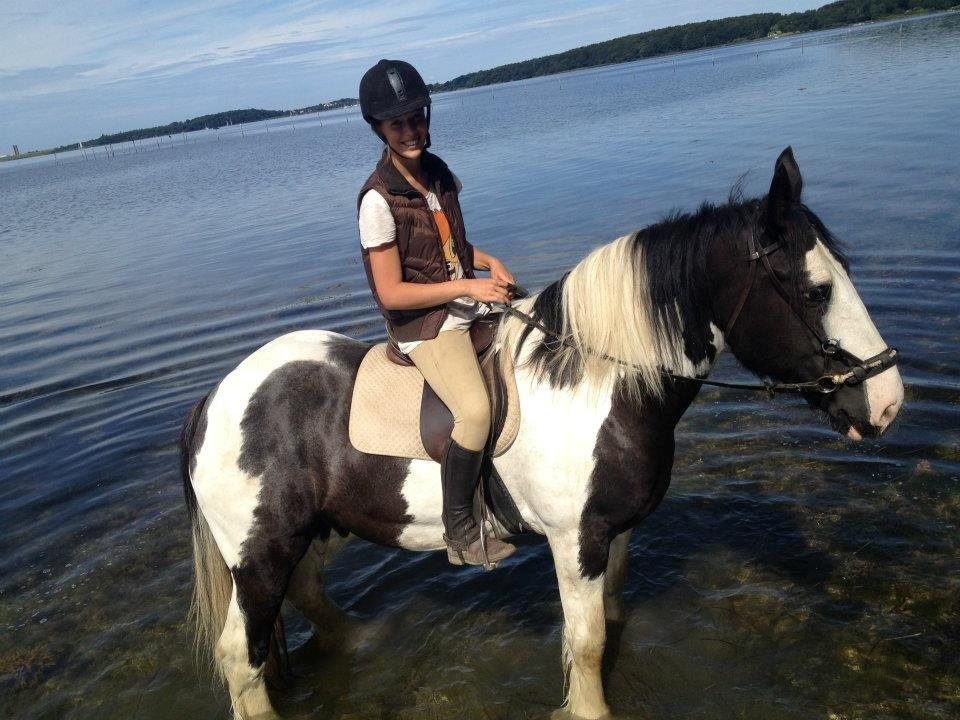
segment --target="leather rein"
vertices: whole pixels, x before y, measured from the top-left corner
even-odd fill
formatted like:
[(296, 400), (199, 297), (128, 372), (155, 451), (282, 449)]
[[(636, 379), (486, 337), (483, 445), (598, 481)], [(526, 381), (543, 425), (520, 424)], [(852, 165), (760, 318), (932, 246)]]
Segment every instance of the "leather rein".
[[(841, 347), (839, 340), (827, 339), (811, 324), (797, 308), (790, 294), (775, 273), (768, 256), (782, 247), (781, 239), (758, 248), (752, 228), (748, 240), (748, 254), (747, 261), (750, 265), (748, 280), (725, 327), (724, 338), (729, 337), (752, 291), (761, 263), (774, 287), (796, 316), (819, 342), (821, 355), (827, 358), (837, 358), (848, 367), (845, 371), (832, 374), (827, 373), (813, 380), (795, 383), (776, 383), (763, 377), (762, 384), (732, 383), (685, 376), (661, 368), (661, 374), (676, 380), (684, 380), (722, 388), (762, 391), (773, 397), (776, 392), (813, 392), (829, 395), (846, 386), (855, 386), (897, 364), (898, 350), (888, 347), (875, 355), (863, 360)], [(546, 345), (553, 352), (561, 346), (578, 349), (577, 344), (549, 329), (543, 323), (507, 304), (503, 311), (525, 324), (540, 331), (554, 342), (554, 346)], [(634, 364), (588, 348), (587, 352), (616, 364), (636, 369)], [(530, 294), (521, 286), (513, 285), (509, 289), (520, 299)]]

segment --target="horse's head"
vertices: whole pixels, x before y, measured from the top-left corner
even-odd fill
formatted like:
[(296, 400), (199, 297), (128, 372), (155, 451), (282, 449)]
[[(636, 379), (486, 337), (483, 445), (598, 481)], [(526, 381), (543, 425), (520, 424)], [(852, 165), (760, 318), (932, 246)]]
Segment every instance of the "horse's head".
[(726, 248), (718, 251), (726, 253), (716, 292), (716, 318), (724, 326), (726, 342), (740, 361), (755, 373), (795, 384), (821, 379), (824, 390), (833, 388), (831, 378), (839, 380), (833, 392), (803, 391), (807, 401), (829, 413), (834, 428), (854, 440), (884, 432), (896, 416), (903, 402), (903, 386), (892, 355), (875, 327), (849, 277), (846, 263), (828, 229), (801, 201), (802, 177), (789, 147), (778, 158), (769, 194), (758, 206), (754, 222)]

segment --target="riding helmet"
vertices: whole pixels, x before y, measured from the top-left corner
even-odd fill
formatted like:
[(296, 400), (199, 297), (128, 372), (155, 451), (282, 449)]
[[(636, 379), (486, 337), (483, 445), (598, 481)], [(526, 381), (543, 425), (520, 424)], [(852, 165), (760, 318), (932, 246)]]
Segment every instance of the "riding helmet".
[(427, 108), (427, 119), (429, 123), (429, 109), (431, 102), (429, 91), (422, 77), (412, 65), (404, 61), (382, 59), (365, 73), (360, 81), (359, 92), (360, 109), (364, 119), (376, 130), (376, 124), (380, 121), (421, 108)]

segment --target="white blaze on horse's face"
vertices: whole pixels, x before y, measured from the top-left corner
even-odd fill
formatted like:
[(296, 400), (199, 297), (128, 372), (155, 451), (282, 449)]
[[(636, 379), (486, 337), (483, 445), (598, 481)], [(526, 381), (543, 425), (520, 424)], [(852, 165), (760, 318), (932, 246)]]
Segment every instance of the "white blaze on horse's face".
[[(861, 359), (869, 358), (885, 349), (886, 345), (873, 323), (845, 269), (819, 239), (805, 257), (805, 268), (811, 285), (829, 284), (832, 288), (829, 302), (822, 321), (827, 338), (839, 340), (841, 347)], [(870, 378), (863, 383), (867, 413), (866, 421), (881, 433), (893, 422), (903, 402), (904, 390), (898, 369), (894, 366), (877, 375)], [(854, 440), (862, 439), (861, 433), (851, 426), (846, 435)]]

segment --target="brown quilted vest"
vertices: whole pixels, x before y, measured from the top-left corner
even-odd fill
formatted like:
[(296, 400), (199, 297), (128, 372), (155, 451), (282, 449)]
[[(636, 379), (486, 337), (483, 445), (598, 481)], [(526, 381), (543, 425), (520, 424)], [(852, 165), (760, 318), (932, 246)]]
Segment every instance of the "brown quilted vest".
[[(449, 281), (437, 226), (425, 198), (406, 181), (389, 159), (386, 150), (375, 170), (366, 181), (358, 196), (357, 205), (358, 214), (363, 195), (370, 190), (380, 193), (388, 203), (396, 225), (396, 244), (399, 252), (403, 282), (430, 283)], [(457, 254), (466, 277), (474, 279), (473, 248), (467, 241), (454, 178), (445, 163), (435, 155), (424, 151), (421, 159), (422, 167), (428, 179), (428, 186), (436, 195), (449, 223)], [(376, 290), (367, 249), (361, 247), (364, 266), (369, 284), (375, 300), (387, 323), (388, 332), (395, 341), (403, 342), (435, 338), (448, 312), (445, 305), (409, 310), (391, 310), (383, 307)]]

